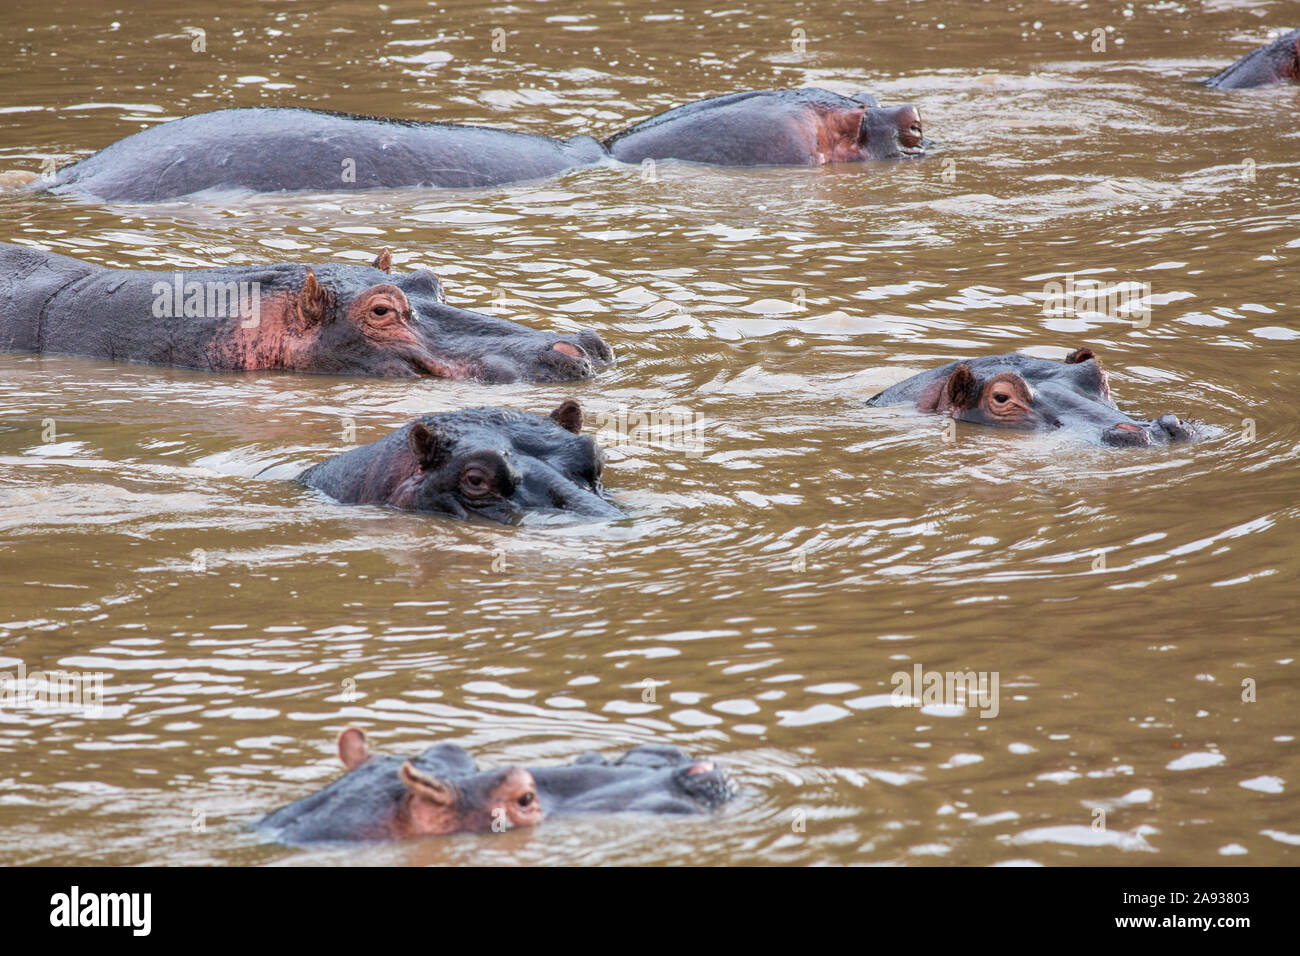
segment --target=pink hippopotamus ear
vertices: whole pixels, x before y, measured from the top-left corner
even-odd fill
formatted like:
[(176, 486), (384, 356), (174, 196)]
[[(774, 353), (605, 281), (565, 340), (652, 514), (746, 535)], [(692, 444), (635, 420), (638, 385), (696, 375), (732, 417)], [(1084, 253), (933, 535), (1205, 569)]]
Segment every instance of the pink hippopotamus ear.
[(454, 786), (449, 782), (436, 778), (417, 769), (410, 761), (405, 761), (398, 774), (407, 790), (407, 798), (401, 821), (408, 832), (403, 835), (444, 834), (456, 832), (459, 827), (457, 808), (458, 795)]
[(372, 263), (373, 267), (386, 273), (391, 273), (392, 269), (392, 261), (391, 252), (388, 247), (384, 247), (376, 256)]
[(946, 381), (943, 393), (947, 405), (952, 408), (960, 409), (973, 408), (979, 401), (979, 387), (976, 378), (969, 365), (962, 363), (955, 368)]
[(354, 727), (348, 727), (339, 734), (338, 741), (338, 750), (341, 761), (348, 770), (352, 770), (364, 763), (371, 755), (365, 735), (362, 731)]
[(303, 286), (298, 297), (299, 314), (308, 325), (317, 324), (322, 321), (329, 307), (330, 295), (328, 291), (319, 281), (312, 270), (308, 268)]

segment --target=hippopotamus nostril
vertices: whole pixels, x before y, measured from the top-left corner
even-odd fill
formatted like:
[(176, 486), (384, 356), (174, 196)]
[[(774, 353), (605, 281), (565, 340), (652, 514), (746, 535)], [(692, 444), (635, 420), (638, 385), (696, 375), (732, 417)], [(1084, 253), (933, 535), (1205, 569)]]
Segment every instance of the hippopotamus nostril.
[(603, 363), (613, 363), (614, 355), (612, 349), (594, 330), (584, 329), (577, 334), (577, 340), (579, 344), (593, 360), (597, 360)]
[(1149, 446), (1154, 442), (1148, 430), (1137, 424), (1129, 422), (1121, 422), (1107, 429), (1102, 436), (1103, 443), (1114, 446)]
[(899, 140), (902, 145), (909, 148), (917, 148), (922, 146), (923, 139), (921, 119), (919, 112), (914, 106), (906, 105), (898, 108), (896, 119)]
[(1172, 441), (1193, 441), (1194, 431), (1184, 421), (1172, 414), (1166, 414), (1158, 418), (1156, 423)]

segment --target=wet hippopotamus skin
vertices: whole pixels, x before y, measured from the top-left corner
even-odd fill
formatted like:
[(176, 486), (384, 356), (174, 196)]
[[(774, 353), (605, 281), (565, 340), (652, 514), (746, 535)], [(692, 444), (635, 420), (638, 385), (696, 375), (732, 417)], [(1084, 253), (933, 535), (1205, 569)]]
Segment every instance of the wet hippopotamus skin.
[(961, 421), (993, 426), (1029, 430), (1067, 428), (1111, 446), (1148, 446), (1161, 443), (1191, 441), (1195, 436), (1191, 427), (1170, 413), (1151, 421), (1137, 421), (1120, 412), (1111, 397), (1108, 376), (1090, 349), (1072, 350), (1061, 363), (1014, 353), (955, 361), (911, 377), (867, 399), (868, 406), (915, 405), (919, 410), (944, 414)]
[[(57, 171), (52, 182), (37, 182), (34, 187), (56, 193), (71, 192), (105, 200), (143, 202), (164, 200), (213, 189), (238, 189), (268, 192), (293, 190), (340, 191), (386, 187), (474, 188), (540, 178), (603, 159), (605, 152), (597, 141), (585, 135), (562, 141), (544, 136), (478, 127), (404, 120), (295, 108), (234, 108), (196, 114), (154, 126), (125, 138), (74, 164)], [(345, 179), (345, 170), (356, 178)]]
[(630, 162), (672, 158), (724, 165), (814, 164), (890, 158), (923, 153), (919, 113), (911, 106), (881, 109), (869, 95), (851, 99), (821, 90), (765, 90), (720, 97), (676, 108), (650, 119), (601, 143), (586, 135), (563, 140), (510, 131), (293, 108), (238, 108), (191, 115), (137, 132), (27, 187), (31, 190), (75, 194), (108, 201), (138, 202), (163, 201), (210, 190), (317, 191), (412, 187), (477, 188), (537, 179), (613, 157)]
[(581, 433), (584, 415), (577, 402), (566, 400), (548, 416), (496, 408), (477, 408), (423, 416), (375, 442), (338, 454), (303, 471), (296, 480), (346, 504), (379, 504), (403, 510), (442, 514), (464, 519), (473, 515), (509, 525), (531, 513), (560, 512), (593, 519), (617, 519), (624, 514), (605, 498), (602, 482), (603, 456), (594, 439)]
[[(523, 380), (557, 382), (584, 379), (614, 360), (610, 349), (592, 330), (570, 335), (549, 333), (445, 304), (441, 281), (427, 269), (391, 275), (391, 255), (384, 249), (371, 266), (282, 264), (164, 272), (113, 269), (25, 246), (0, 244), (0, 350), (77, 355), (215, 371), (274, 370), (361, 376), (474, 378), (493, 382)], [(256, 288), (257, 316), (236, 307), (241, 282), (250, 293), (242, 302), (248, 305)]]
[(1259, 87), (1287, 81), (1300, 83), (1300, 29), (1295, 29), (1281, 36), (1272, 42), (1254, 50), (1219, 73), (1205, 81), (1208, 87), (1220, 89), (1238, 89)]
[(611, 763), (592, 751), (566, 766), (480, 770), (466, 750), (449, 743), (434, 744), (415, 758), (373, 754), (362, 731), (349, 727), (338, 736), (339, 755), (348, 772), (319, 791), (275, 811), (258, 821), (255, 827), (277, 841), (292, 845), (386, 841), (430, 835), (504, 830), (535, 825), (544, 818), (565, 814), (627, 812), (670, 814), (700, 814), (716, 808), (733, 796), (736, 790), (727, 771), (708, 760), (694, 760), (674, 746), (639, 745)]
[(816, 165), (921, 156), (926, 148), (919, 111), (912, 105), (883, 108), (867, 93), (851, 98), (820, 89), (750, 91), (722, 96), (674, 108), (638, 124), (604, 141), (613, 158), (635, 164), (647, 159), (672, 159), (725, 166)]

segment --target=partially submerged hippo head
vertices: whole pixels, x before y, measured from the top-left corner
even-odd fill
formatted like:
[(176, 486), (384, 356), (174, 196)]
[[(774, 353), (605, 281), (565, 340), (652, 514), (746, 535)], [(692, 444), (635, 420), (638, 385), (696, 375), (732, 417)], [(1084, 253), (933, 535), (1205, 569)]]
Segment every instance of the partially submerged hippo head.
[(859, 124), (858, 139), (858, 149), (863, 159), (887, 159), (924, 156), (931, 143), (924, 137), (919, 109), (911, 104), (881, 108), (873, 95), (863, 93), (855, 95), (853, 99), (867, 106)]
[(1260, 87), (1286, 81), (1300, 82), (1300, 28), (1284, 34), (1273, 41), (1252, 51), (1219, 73), (1205, 81), (1208, 87), (1220, 89), (1238, 89)]
[(697, 761), (672, 746), (640, 746), (612, 763), (591, 752), (569, 766), (479, 771), (469, 754), (455, 744), (435, 744), (413, 759), (372, 753), (362, 731), (349, 727), (338, 738), (339, 757), (349, 772), (317, 792), (271, 813), (256, 825), (285, 844), (372, 841), (464, 832), (498, 832), (536, 824), (546, 815), (630, 811), (669, 813), (698, 813), (714, 808), (734, 796), (735, 788), (728, 773), (711, 761)]
[(602, 484), (603, 456), (593, 437), (582, 434), (583, 412), (577, 402), (567, 399), (548, 416), (487, 407), (424, 416), (370, 444), (336, 455), (302, 472), (297, 480), (348, 504), (381, 504), (404, 510), (439, 513), (461, 518), (476, 515), (503, 523), (515, 523), (533, 512), (561, 512), (589, 518), (614, 519), (624, 515), (605, 498)]
[(942, 413), (960, 421), (1016, 429), (1076, 429), (1110, 446), (1147, 446), (1157, 443), (1191, 441), (1195, 435), (1190, 427), (1171, 413), (1150, 421), (1136, 421), (1118, 410), (1111, 397), (1108, 376), (1090, 349), (1084, 348), (1070, 352), (1061, 363), (1013, 353), (962, 360), (913, 376), (873, 396), (866, 404), (874, 406), (914, 404), (919, 410)]
[(668, 159), (725, 166), (818, 165), (923, 156), (929, 143), (923, 138), (920, 112), (912, 105), (883, 108), (868, 93), (849, 98), (821, 88), (747, 91), (687, 104), (657, 115), (607, 139), (604, 144), (614, 158), (628, 163)]
[(612, 351), (594, 331), (586, 330), (571, 335), (541, 332), (513, 322), (446, 305), (440, 280), (427, 269), (391, 276), (391, 256), (386, 248), (377, 256), (373, 268), (323, 266), (300, 271), (293, 290), (262, 301), (260, 322), (248, 328), (240, 327), (218, 348), (235, 354), (234, 367), (258, 368), (268, 366), (255, 360), (260, 349), (283, 350), (283, 367), (300, 371), (391, 376), (432, 376), (500, 382), (521, 380), (555, 382), (584, 379), (613, 361)]

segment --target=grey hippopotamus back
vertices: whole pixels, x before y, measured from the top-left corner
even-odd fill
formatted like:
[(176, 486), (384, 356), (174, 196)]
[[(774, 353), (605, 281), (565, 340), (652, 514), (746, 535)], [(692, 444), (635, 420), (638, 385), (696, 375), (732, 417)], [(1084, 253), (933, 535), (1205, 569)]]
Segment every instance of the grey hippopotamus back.
[(131, 135), (56, 173), (54, 181), (36, 185), (54, 193), (71, 192), (114, 201), (157, 201), (214, 189), (343, 191), (382, 187), (480, 187), (540, 178), (600, 160), (606, 154), (598, 142), (585, 135), (564, 140), (510, 131), (291, 108), (241, 108), (198, 114), (167, 122)]
[(1236, 89), (1260, 87), (1286, 81), (1300, 82), (1300, 28), (1282, 35), (1272, 42), (1254, 50), (1205, 82), (1208, 87), (1220, 89)]

